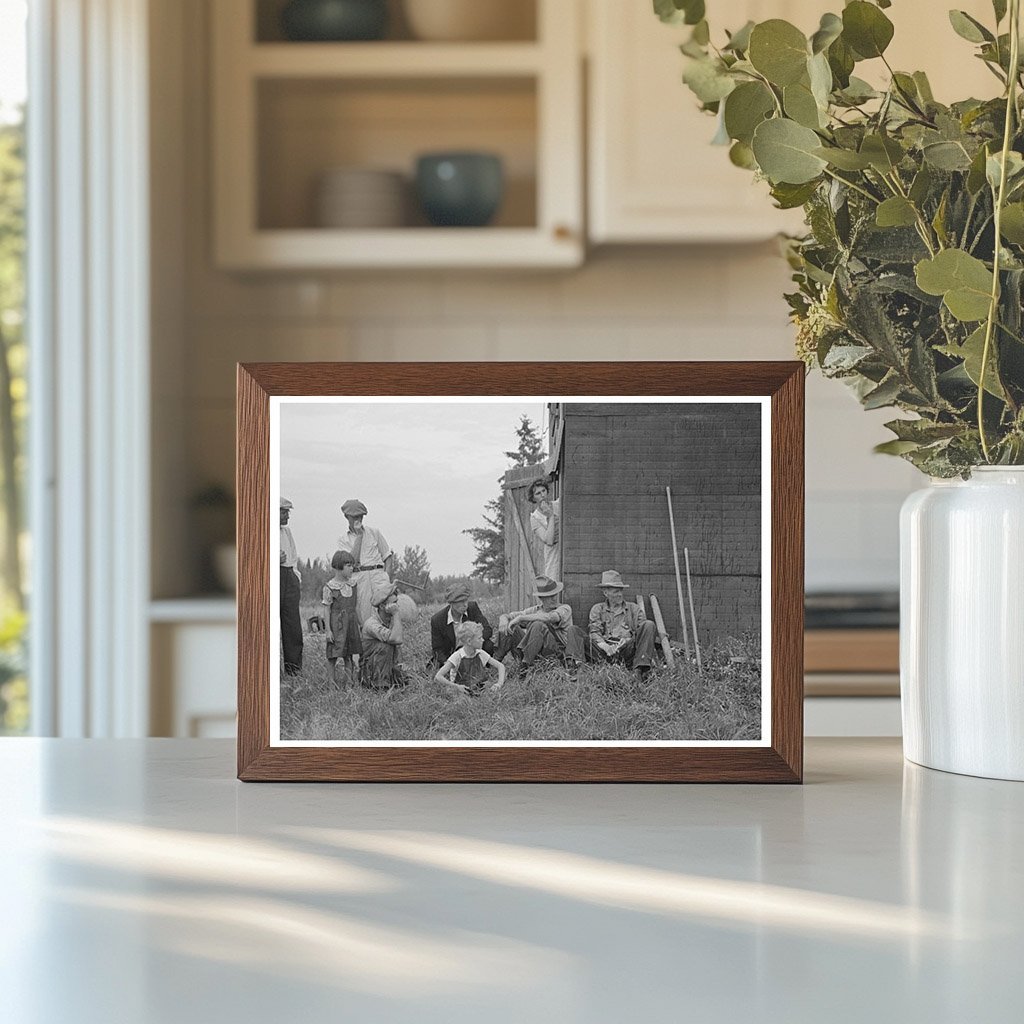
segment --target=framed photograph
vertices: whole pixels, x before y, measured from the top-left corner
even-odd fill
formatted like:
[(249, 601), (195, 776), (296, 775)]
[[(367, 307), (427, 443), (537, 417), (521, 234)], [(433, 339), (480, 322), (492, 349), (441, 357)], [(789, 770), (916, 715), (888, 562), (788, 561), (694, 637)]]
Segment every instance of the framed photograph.
[(238, 772), (240, 780), (800, 782), (802, 777), (803, 519), (803, 365), (797, 362), (520, 363), (249, 363), (238, 367)]

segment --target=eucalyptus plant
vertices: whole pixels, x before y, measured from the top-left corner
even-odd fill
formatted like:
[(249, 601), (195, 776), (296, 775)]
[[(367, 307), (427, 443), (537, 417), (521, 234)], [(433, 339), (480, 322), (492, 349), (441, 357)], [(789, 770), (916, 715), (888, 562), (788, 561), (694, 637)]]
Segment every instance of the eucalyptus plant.
[[(936, 100), (924, 72), (894, 70), (885, 56), (895, 30), (885, 12), (891, 0), (851, 0), (839, 14), (825, 13), (810, 38), (784, 19), (749, 22), (714, 45), (702, 0), (654, 0), (655, 13), (665, 22), (690, 25), (683, 79), (706, 111), (718, 118), (717, 142), (728, 145), (731, 161), (767, 180), (779, 208), (803, 207), (808, 232), (785, 243), (797, 291), (786, 296), (797, 331), (797, 350), (807, 365), (850, 385), (866, 409), (893, 407), (911, 415), (886, 424), (896, 437), (877, 450), (905, 458), (930, 476), (967, 476), (976, 464), (1024, 464), (1024, 141), (1020, 117), (1020, 0), (995, 0), (989, 26), (958, 10), (948, 12), (952, 29), (968, 43), (998, 83), (998, 95), (986, 99), (968, 98), (946, 105)], [(884, 64), (888, 87), (877, 90), (854, 73), (866, 60)]]

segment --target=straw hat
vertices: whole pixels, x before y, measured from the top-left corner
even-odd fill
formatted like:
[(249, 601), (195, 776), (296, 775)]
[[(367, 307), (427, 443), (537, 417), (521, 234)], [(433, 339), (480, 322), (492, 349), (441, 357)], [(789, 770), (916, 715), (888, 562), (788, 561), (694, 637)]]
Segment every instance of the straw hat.
[(547, 597), (554, 596), (562, 592), (564, 585), (545, 576), (538, 576), (535, 580), (535, 587), (534, 594), (538, 597)]

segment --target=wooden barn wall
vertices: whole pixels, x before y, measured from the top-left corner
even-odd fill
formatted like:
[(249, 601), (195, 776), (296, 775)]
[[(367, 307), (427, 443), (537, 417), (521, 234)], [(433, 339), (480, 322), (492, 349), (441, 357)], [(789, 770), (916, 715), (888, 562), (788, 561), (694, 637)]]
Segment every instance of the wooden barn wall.
[[(535, 574), (543, 570), (543, 557), (542, 546), (530, 529), (529, 517), (533, 507), (526, 498), (529, 484), (543, 474), (543, 468), (538, 466), (514, 468), (507, 472), (503, 483), (505, 506), (505, 521), (506, 597), (508, 610), (518, 610), (536, 603), (533, 591)], [(517, 511), (522, 528), (522, 533), (517, 525), (515, 515)]]
[(596, 586), (604, 569), (617, 568), (630, 586), (629, 600), (637, 593), (658, 595), (670, 636), (681, 639), (666, 491), (671, 486), (681, 567), (684, 547), (689, 547), (695, 610), (702, 647), (716, 640), (760, 628), (760, 406), (747, 403), (697, 405), (657, 405), (566, 404), (561, 480), (563, 580), (576, 623), (585, 625), (591, 605), (602, 598)]

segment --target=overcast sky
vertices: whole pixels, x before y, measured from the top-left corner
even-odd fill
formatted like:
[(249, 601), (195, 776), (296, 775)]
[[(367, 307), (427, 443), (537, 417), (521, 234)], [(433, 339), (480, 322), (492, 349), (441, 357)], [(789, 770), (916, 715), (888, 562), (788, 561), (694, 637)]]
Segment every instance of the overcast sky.
[(379, 528), (398, 555), (406, 545), (418, 545), (427, 551), (433, 575), (469, 574), (476, 551), (470, 538), (460, 531), (483, 524), (484, 504), (500, 492), (498, 480), (509, 464), (502, 452), (516, 448), (515, 431), (523, 413), (541, 428), (547, 426), (544, 402), (531, 400), (443, 403), (350, 403), (340, 399), (324, 403), (280, 403), (280, 493), (295, 505), (290, 522), (300, 558), (329, 557), (347, 526), (339, 507), (348, 498), (359, 498), (369, 509), (365, 524)]

